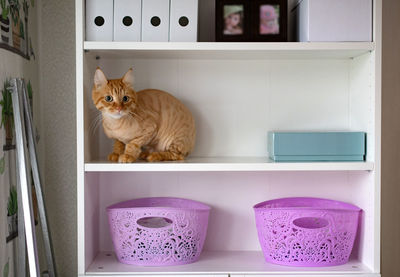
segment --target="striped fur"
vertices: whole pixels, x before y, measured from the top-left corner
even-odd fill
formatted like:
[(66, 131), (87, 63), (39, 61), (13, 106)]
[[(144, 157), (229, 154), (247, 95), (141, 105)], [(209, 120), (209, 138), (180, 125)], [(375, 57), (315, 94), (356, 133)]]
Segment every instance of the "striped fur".
[(149, 89), (135, 92), (133, 88), (133, 72), (131, 68), (121, 79), (107, 80), (103, 72), (98, 68), (95, 73), (92, 99), (97, 109), (102, 112), (103, 129), (108, 137), (115, 140), (113, 151), (108, 157), (109, 160), (124, 163), (134, 162), (139, 158), (150, 162), (170, 160), (183, 160), (193, 149), (195, 142), (195, 124), (191, 112), (177, 99), (168, 93), (160, 90)]

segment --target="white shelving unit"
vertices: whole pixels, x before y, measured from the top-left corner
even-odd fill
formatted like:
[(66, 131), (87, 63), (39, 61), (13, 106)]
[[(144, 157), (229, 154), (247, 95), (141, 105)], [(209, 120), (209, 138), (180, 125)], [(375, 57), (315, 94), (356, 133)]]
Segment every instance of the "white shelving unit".
[[(77, 147), (78, 263), (78, 276), (175, 276), (290, 277), (299, 276), (328, 277), (380, 277), (380, 218), (381, 40), (381, 20), (382, 0), (374, 0), (374, 42), (358, 43), (218, 43), (214, 42), (176, 43), (85, 42), (84, 27), (84, 0), (76, 0)], [(178, 162), (117, 164), (106, 161), (112, 143), (103, 133), (102, 128), (93, 125), (98, 115), (91, 100), (92, 77), (97, 66), (101, 67), (109, 78), (119, 78), (133, 65), (136, 80), (135, 89), (156, 88), (168, 91), (181, 99), (194, 115), (197, 129), (196, 148), (187, 160)], [(270, 264), (264, 261), (258, 240), (252, 206), (264, 200), (292, 196), (305, 196), (329, 198), (352, 203), (362, 208), (363, 212), (358, 235), (350, 262), (343, 266), (312, 268), (287, 267)], [(139, 267), (120, 264), (115, 257), (108, 229), (106, 207), (111, 204), (128, 199), (155, 196), (175, 196), (201, 201), (212, 207), (204, 250), (199, 261), (185, 266), (165, 267)], [(367, 158), (365, 162), (335, 162), (277, 163), (267, 159), (267, 132), (272, 130), (342, 130), (363, 131), (367, 133)]]

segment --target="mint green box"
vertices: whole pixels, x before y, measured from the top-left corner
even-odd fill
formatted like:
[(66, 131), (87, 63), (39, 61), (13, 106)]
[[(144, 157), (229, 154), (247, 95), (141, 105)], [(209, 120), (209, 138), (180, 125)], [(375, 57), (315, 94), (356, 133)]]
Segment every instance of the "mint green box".
[(268, 147), (269, 157), (275, 161), (355, 161), (364, 161), (366, 152), (366, 133), (362, 132), (268, 132)]

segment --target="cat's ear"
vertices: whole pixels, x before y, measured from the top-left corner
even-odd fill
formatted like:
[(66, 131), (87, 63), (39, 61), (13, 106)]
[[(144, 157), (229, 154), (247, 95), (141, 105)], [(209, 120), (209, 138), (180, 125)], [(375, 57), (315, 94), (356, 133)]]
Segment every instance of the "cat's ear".
[(96, 70), (94, 77), (94, 84), (96, 89), (98, 89), (104, 87), (107, 83), (108, 82), (106, 77), (102, 70), (98, 67)]
[(133, 70), (131, 67), (125, 74), (122, 79), (122, 82), (127, 86), (131, 88), (133, 88), (134, 82), (134, 77)]

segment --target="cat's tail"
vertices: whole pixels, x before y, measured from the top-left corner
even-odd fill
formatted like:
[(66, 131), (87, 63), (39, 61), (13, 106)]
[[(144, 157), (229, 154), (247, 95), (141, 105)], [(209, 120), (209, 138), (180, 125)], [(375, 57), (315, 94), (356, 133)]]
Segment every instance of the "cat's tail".
[(186, 155), (179, 153), (168, 151), (163, 151), (161, 152), (153, 152), (149, 154), (146, 158), (147, 161), (150, 162), (165, 161), (169, 161), (184, 160), (184, 159)]

